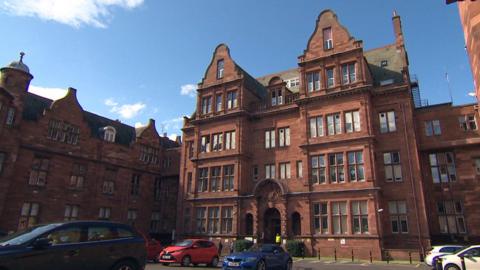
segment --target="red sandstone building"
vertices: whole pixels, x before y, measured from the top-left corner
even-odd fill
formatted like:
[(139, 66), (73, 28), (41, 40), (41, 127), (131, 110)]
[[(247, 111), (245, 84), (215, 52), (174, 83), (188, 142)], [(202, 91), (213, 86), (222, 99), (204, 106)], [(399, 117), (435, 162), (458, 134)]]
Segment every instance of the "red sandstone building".
[(464, 1), (459, 1), (458, 3), (459, 13), (464, 32), (465, 38), (466, 49), (468, 53), (474, 79), (475, 93), (478, 101), (480, 102), (480, 2), (472, 0), (468, 0)]
[(117, 121), (111, 120), (84, 110), (78, 102), (75, 89), (70, 88), (64, 98), (54, 101), (27, 92), (32, 76), (27, 66), (21, 60), (1, 69), (0, 94), (0, 230), (13, 231), (35, 224), (57, 221), (83, 219), (99, 219), (117, 221), (133, 224), (143, 232), (155, 234), (170, 233), (175, 227), (176, 208), (172, 207), (177, 200), (179, 160), (180, 151), (179, 144), (159, 135), (156, 130), (154, 121), (150, 120), (146, 127), (134, 128)]
[(371, 250), (374, 258), (381, 258), (384, 250), (396, 258), (405, 256), (406, 251), (423, 252), (433, 241), (480, 241), (480, 195), (478, 186), (480, 179), (480, 139), (476, 121), (478, 114), (473, 105), (454, 106), (450, 104), (422, 107), (414, 102), (416, 83), (412, 83), (400, 17), (393, 14), (394, 42), (380, 48), (364, 50), (362, 41), (354, 39), (332, 11), (326, 10), (319, 15), (313, 32), (302, 55), (298, 56), (298, 67), (255, 79), (234, 62), (227, 46), (222, 44), (217, 47), (198, 87), (196, 112), (184, 121), (184, 141), (181, 158), (177, 229), (184, 236), (202, 236), (226, 243), (238, 238), (248, 237), (260, 242), (272, 242), (277, 232), (285, 239), (301, 239), (312, 255), (333, 256), (335, 250), (339, 256), (368, 257)]

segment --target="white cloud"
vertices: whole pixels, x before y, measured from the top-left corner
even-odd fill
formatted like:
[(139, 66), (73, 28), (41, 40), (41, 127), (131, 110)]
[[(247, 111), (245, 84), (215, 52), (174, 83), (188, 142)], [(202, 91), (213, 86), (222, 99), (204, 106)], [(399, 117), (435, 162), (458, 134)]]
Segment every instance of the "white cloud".
[(175, 133), (173, 133), (171, 134), (167, 137), (171, 140), (175, 141), (177, 136), (177, 134)]
[(142, 124), (141, 122), (136, 122), (134, 126), (136, 128), (138, 128), (146, 126), (146, 124)]
[(469, 91), (468, 96), (475, 97), (476, 97), (476, 93), (474, 92), (470, 92)]
[(195, 97), (197, 88), (198, 87), (194, 84), (186, 84), (181, 86), (181, 90), (180, 94), (183, 95), (187, 95), (191, 97)]
[(142, 112), (147, 106), (147, 105), (141, 102), (137, 102), (132, 104), (121, 104), (121, 105), (112, 98), (109, 98), (105, 100), (104, 104), (108, 106), (109, 107), (111, 107), (110, 112), (119, 114), (122, 118), (129, 119), (130, 119), (136, 116)]
[(84, 25), (88, 25), (101, 28), (106, 28), (108, 22), (112, 17), (111, 9), (118, 7), (129, 10), (137, 7), (143, 4), (144, 0), (4, 0), (0, 2), (0, 9), (10, 14), (17, 16), (37, 17), (41, 19), (54, 21), (78, 28)]
[(175, 129), (173, 130), (178, 130), (180, 129), (180, 125), (183, 121), (183, 117), (177, 117), (179, 118), (175, 118), (167, 120), (162, 121), (161, 124), (162, 129), (165, 130), (165, 131)]
[(30, 85), (29, 88), (29, 92), (44, 97), (54, 100), (57, 100), (63, 98), (67, 93), (67, 89), (57, 88), (53, 88), (45, 87)]

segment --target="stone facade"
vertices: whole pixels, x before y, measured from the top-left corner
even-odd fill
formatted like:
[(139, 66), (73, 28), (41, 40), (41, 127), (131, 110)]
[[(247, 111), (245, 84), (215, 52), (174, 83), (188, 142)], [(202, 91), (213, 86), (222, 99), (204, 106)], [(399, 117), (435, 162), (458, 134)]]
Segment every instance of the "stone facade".
[(475, 89), (475, 93), (478, 101), (480, 102), (480, 2), (471, 0), (467, 0), (465, 1), (459, 1), (458, 3), (459, 13), (464, 32), (465, 38), (466, 49), (468, 53), (474, 81)]
[[(464, 207), (465, 232), (440, 231), (435, 200), (441, 199), (432, 191), (443, 185), (431, 183), (429, 156), (431, 151), (444, 151), (445, 146), (460, 160), (456, 164), (457, 182), (449, 183), (461, 193), (466, 188), (475, 188), (474, 148), (478, 138), (478, 129), (465, 133), (459, 132), (458, 114), (466, 110), (477, 115), (472, 106), (456, 107), (446, 106), (438, 116), (443, 128), (437, 144), (424, 136), (424, 121), (438, 109), (434, 106), (416, 109), (412, 99), (412, 87), (400, 18), (396, 13), (392, 18), (395, 42), (380, 48), (364, 51), (362, 41), (354, 39), (332, 11), (326, 10), (319, 15), (315, 28), (302, 55), (298, 57), (298, 67), (255, 79), (234, 62), (227, 46), (222, 44), (215, 49), (212, 59), (198, 88), (196, 112), (184, 120), (178, 208), (178, 231), (185, 237), (207, 237), (227, 244), (236, 239), (245, 237), (256, 242), (273, 242), (277, 233), (284, 239), (298, 239), (304, 242), (310, 255), (351, 257), (352, 251), (356, 257), (380, 259), (386, 257), (385, 251), (396, 258), (408, 258), (408, 252), (420, 255), (430, 246), (433, 233), (464, 240), (478, 236), (476, 217), (479, 211), (469, 200), (475, 197), (473, 189), (468, 198), (460, 195), (456, 197)], [(435, 146), (425, 148), (430, 143)]]
[(27, 92), (32, 76), (22, 59), (1, 69), (0, 90), (0, 172), (0, 231), (14, 231), (34, 224), (77, 219), (102, 219), (133, 224), (145, 234), (169, 234), (175, 229), (179, 163), (180, 157), (180, 144), (158, 135), (154, 120), (150, 120), (147, 126), (135, 129), (116, 120), (112, 120), (83, 110), (76, 97), (76, 89), (70, 88), (64, 98), (54, 101)]

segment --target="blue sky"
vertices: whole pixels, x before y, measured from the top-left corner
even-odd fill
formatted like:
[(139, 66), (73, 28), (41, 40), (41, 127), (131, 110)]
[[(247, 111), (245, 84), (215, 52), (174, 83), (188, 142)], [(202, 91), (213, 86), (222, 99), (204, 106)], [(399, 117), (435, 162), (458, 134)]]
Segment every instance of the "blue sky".
[(181, 116), (192, 114), (195, 104), (192, 88), (200, 81), (211, 58), (214, 48), (220, 43), (227, 43), (236, 62), (255, 77), (297, 67), (297, 61), (314, 29), (317, 16), (325, 9), (332, 9), (354, 37), (363, 40), (366, 50), (393, 43), (392, 11), (396, 10), (401, 17), (410, 64), (410, 72), (418, 76), (423, 97), (432, 104), (450, 101), (445, 73), (448, 71), (454, 104), (472, 103), (475, 99), (467, 94), (473, 91), (473, 81), (464, 44), (464, 39), (456, 5), (446, 5), (444, 0), (370, 0), (366, 1), (338, 0), (333, 1), (305, 0), (250, 0), (236, 1), (214, 0), (183, 0), (167, 1), (145, 0), (4, 0), (0, 3), (0, 32), (3, 39), (0, 43), (0, 63), (4, 65), (17, 59), (20, 51), (28, 53), (24, 59), (34, 77), (31, 89), (46, 96), (60, 96), (67, 87), (78, 88), (78, 98), (84, 109), (133, 125), (147, 122), (150, 117), (156, 119), (158, 133), (180, 134)]

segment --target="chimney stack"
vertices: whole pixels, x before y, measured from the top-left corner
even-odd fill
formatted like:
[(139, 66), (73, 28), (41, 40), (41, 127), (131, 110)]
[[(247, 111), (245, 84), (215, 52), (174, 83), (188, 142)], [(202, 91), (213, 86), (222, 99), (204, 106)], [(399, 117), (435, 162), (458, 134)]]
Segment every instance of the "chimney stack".
[(392, 19), (393, 23), (394, 31), (396, 43), (397, 48), (403, 47), (404, 45), (403, 32), (401, 23), (401, 19), (399, 15), (394, 10)]

